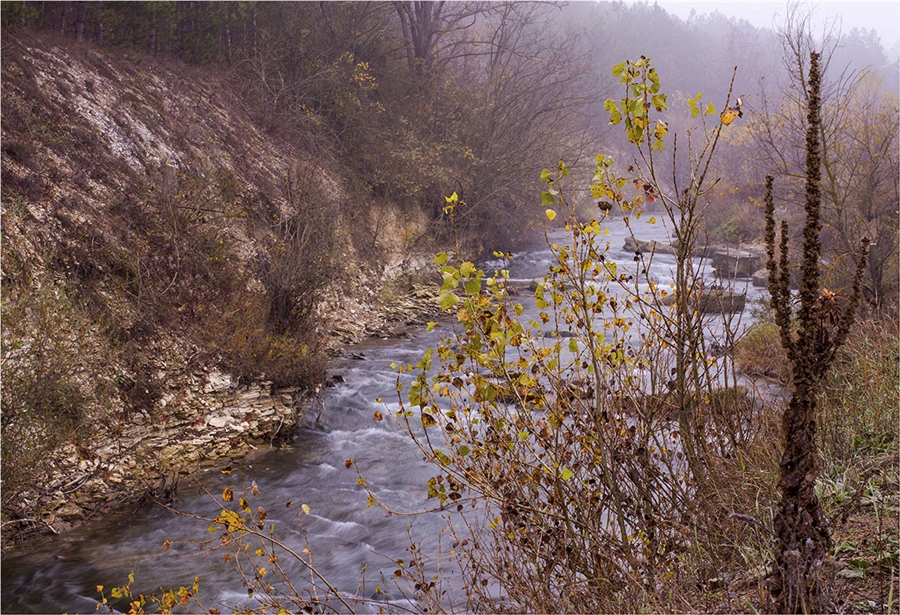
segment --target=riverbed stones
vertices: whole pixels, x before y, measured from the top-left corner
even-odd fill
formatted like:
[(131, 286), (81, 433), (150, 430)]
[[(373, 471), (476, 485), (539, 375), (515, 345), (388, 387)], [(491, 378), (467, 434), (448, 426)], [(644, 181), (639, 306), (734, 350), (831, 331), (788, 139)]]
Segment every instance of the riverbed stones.
[(665, 242), (660, 242), (653, 240), (642, 240), (631, 237), (626, 237), (622, 249), (629, 252), (633, 252), (665, 254), (675, 254), (676, 248), (674, 244)]
[(767, 256), (764, 250), (754, 248), (744, 249), (738, 249), (726, 247), (721, 247), (712, 252), (709, 257), (718, 277), (722, 279), (730, 279), (735, 277), (744, 278), (751, 278), (754, 273), (765, 266)]
[[(729, 314), (743, 311), (746, 304), (746, 294), (722, 289), (710, 289), (693, 292), (689, 302), (691, 307), (701, 313), (708, 313)], [(672, 294), (665, 297), (661, 302), (665, 305), (675, 305), (677, 294)]]

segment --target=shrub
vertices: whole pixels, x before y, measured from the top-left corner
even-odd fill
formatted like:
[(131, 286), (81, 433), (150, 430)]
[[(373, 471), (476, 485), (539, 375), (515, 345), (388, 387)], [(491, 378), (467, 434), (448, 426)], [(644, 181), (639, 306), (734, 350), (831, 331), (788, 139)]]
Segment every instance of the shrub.
[(275, 386), (313, 388), (324, 380), (327, 358), (319, 340), (318, 332), (311, 328), (300, 328), (278, 333), (268, 328), (266, 319), (269, 309), (266, 298), (259, 294), (244, 293), (236, 296), (227, 310), (215, 309), (204, 318), (205, 325), (195, 333), (208, 353), (220, 360), (223, 367), (241, 383), (259, 379), (271, 381)]
[(737, 366), (744, 375), (752, 378), (759, 377), (770, 378), (782, 383), (786, 383), (790, 377), (790, 369), (784, 352), (780, 345), (780, 333), (776, 324), (769, 319), (765, 319), (755, 322), (748, 331), (744, 334), (736, 345), (734, 351), (734, 360)]
[(102, 377), (94, 379), (89, 372), (97, 366), (98, 357), (93, 351), (89, 325), (73, 306), (66, 292), (48, 285), (28, 292), (5, 292), (2, 305), (2, 387), (3, 409), (2, 415), (3, 513), (8, 515), (18, 508), (24, 493), (38, 491), (51, 470), (50, 455), (63, 445), (78, 440), (90, 433), (92, 415), (104, 393)]

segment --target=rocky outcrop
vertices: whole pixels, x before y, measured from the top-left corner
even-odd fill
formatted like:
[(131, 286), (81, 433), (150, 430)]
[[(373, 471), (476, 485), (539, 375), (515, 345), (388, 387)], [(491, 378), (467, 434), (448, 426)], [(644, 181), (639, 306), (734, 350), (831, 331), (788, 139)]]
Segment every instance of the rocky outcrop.
[(200, 372), (174, 381), (161, 400), (154, 418), (145, 412), (129, 417), (127, 424), (116, 428), (102, 426), (90, 443), (74, 442), (64, 447), (53, 464), (56, 470), (49, 485), (44, 485), (22, 499), (20, 525), (30, 523), (39, 531), (62, 532), (84, 520), (99, 516), (150, 496), (162, 499), (173, 498), (179, 481), (189, 473), (209, 464), (224, 466), (257, 450), (265, 450), (291, 436), (299, 424), (303, 399), (296, 389), (276, 389), (267, 381), (239, 387), (229, 376), (217, 372)]
[(349, 297), (332, 297), (323, 304), (323, 311), (339, 310), (343, 317), (331, 327), (331, 348), (336, 352), (365, 338), (374, 337), (385, 339), (402, 338), (408, 336), (410, 327), (424, 326), (427, 321), (440, 319), (442, 313), (437, 300), (439, 289), (438, 284), (421, 282), (398, 290), (383, 290), (381, 298), (375, 297), (370, 303)]

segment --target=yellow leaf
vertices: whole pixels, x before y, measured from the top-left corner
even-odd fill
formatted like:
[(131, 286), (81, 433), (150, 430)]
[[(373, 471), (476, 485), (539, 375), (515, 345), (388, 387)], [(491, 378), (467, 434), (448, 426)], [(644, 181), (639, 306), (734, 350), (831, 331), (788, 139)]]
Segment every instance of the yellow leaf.
[(548, 219), (548, 220), (553, 221), (555, 218), (557, 214), (553, 209), (547, 209), (545, 210), (545, 214)]
[(301, 510), (305, 513), (303, 514), (309, 515), (310, 513), (310, 507), (306, 504), (302, 504), (301, 506)]
[(721, 122), (725, 125), (729, 125), (738, 117), (740, 113), (740, 109), (736, 108), (729, 108), (721, 113), (720, 118)]
[(225, 488), (223, 492), (222, 497), (225, 502), (229, 502), (233, 501), (233, 492), (232, 488), (228, 487), (226, 488)]

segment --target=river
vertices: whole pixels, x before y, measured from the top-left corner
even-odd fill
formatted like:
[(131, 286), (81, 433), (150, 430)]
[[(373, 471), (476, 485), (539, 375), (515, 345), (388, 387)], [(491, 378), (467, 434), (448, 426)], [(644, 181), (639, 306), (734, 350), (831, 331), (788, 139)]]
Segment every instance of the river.
[[(444, 521), (441, 512), (412, 517), (387, 515), (378, 506), (366, 507), (367, 495), (357, 483), (356, 471), (345, 466), (346, 459), (353, 457), (374, 493), (394, 509), (412, 511), (429, 506), (425, 483), (434, 473), (419, 451), (391, 420), (373, 421), (376, 410), (386, 415), (396, 408), (396, 374), (390, 364), (416, 363), (426, 347), (434, 346), (447, 329), (445, 324), (433, 331), (414, 330), (408, 339), (383, 340), (371, 339), (350, 348), (352, 353), (333, 361), (329, 371), (343, 380), (324, 391), (320, 400), (306, 409), (299, 436), (288, 446), (258, 455), (241, 470), (225, 474), (217, 467), (198, 475), (205, 486), (218, 495), (228, 486), (240, 495), (242, 485), (255, 480), (260, 492), (251, 503), (265, 507), (281, 539), (299, 551), (307, 546), (288, 503), (309, 506), (309, 515), (300, 514), (316, 567), (332, 584), (351, 595), (357, 593), (363, 568), (367, 570), (366, 595), (371, 595), (382, 573), (390, 577), (397, 568), (395, 560), (408, 558), (409, 533), (425, 553), (436, 553)], [(200, 597), (208, 607), (219, 601), (246, 601), (248, 595), (238, 575), (220, 553), (202, 554), (196, 547), (177, 546), (177, 542), (207, 539), (207, 524), (153, 505), (134, 515), (120, 516), (82, 526), (64, 536), (50, 536), (2, 559), (2, 613), (95, 612), (97, 603), (96, 585), (110, 587), (125, 583), (130, 572), (135, 576), (134, 591), (148, 594), (162, 587), (190, 586), (195, 575), (200, 577)], [(511, 279), (525, 281), (541, 277), (553, 258), (546, 246), (515, 255), (510, 267)], [(181, 511), (212, 516), (221, 508), (195, 485), (181, 482), (175, 506)], [(621, 220), (605, 222), (611, 247), (607, 257), (623, 268), (634, 267), (633, 253), (621, 249), (628, 232)], [(662, 284), (673, 277), (674, 257), (657, 254), (650, 274)], [(633, 223), (637, 238), (665, 241), (666, 231), (662, 224)], [(301, 578), (304, 570), (283, 560), (289, 573)], [(747, 283), (748, 305), (762, 294)], [(553, 233), (551, 241), (565, 242), (565, 233)], [(487, 271), (501, 262), (482, 264)], [(165, 539), (176, 546), (163, 548)]]

